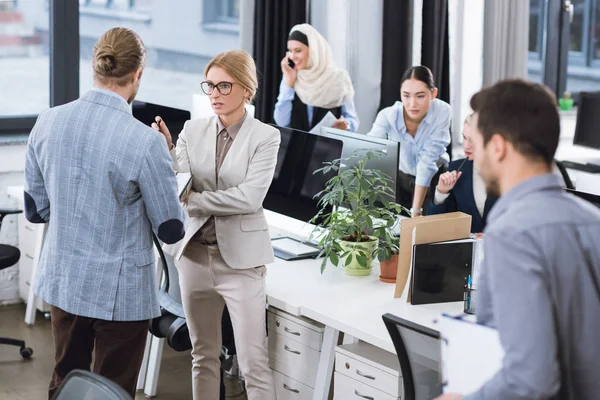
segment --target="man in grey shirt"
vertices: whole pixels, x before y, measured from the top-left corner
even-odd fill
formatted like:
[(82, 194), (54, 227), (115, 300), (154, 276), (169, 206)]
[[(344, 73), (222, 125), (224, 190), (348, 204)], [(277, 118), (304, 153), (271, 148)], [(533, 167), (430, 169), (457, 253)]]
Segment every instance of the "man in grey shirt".
[[(505, 354), (502, 369), (476, 392), (465, 396), (465, 400), (494, 399), (566, 399), (589, 400), (600, 398), (600, 245), (600, 209), (565, 192), (559, 179), (550, 173), (560, 134), (560, 122), (555, 99), (543, 86), (518, 80), (502, 81), (477, 93), (470, 101), (475, 114), (474, 124), (477, 128), (472, 138), (475, 148), (475, 161), (486, 184), (488, 195), (502, 195), (490, 214), (485, 235), (485, 258), (478, 289), (477, 308), (477, 322), (497, 328)], [(446, 394), (439, 399), (460, 399), (460, 396)]]

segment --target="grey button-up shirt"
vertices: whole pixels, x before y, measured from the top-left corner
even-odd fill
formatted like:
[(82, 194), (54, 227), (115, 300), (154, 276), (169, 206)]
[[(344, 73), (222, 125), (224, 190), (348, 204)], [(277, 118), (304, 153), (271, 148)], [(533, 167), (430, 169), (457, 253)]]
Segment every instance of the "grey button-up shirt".
[[(570, 399), (585, 400), (600, 399), (600, 298), (592, 280), (592, 276), (600, 277), (600, 209), (567, 193), (561, 188), (559, 179), (552, 175), (544, 175), (527, 180), (501, 197), (490, 214), (484, 241), (485, 258), (478, 289), (477, 316), (479, 323), (497, 327), (505, 354), (502, 369), (477, 392), (465, 397), (466, 400), (487, 399)], [(586, 263), (585, 251), (590, 262)]]

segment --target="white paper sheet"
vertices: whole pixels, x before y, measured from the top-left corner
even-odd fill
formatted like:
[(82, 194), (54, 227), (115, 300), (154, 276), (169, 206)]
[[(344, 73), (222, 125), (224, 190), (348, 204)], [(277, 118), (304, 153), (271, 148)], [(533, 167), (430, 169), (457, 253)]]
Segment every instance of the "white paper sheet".
[(337, 119), (330, 111), (310, 130), (310, 133), (316, 134), (320, 134), (321, 128), (322, 127), (328, 128), (333, 126)]
[(469, 394), (477, 390), (500, 370), (504, 354), (499, 338), (498, 332), (492, 328), (477, 324), (473, 322), (454, 318), (443, 315), (439, 320), (441, 351), (441, 367), (442, 381), (445, 382), (444, 392), (465, 395)]
[(191, 187), (191, 180), (192, 178), (191, 173), (177, 173), (176, 177), (177, 179), (177, 183), (179, 198), (182, 202)]

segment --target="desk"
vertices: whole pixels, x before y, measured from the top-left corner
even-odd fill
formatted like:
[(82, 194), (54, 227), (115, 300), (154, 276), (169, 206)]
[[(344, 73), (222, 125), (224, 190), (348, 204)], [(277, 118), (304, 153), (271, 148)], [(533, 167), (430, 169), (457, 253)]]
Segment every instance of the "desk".
[[(395, 285), (378, 281), (379, 265), (375, 261), (373, 273), (365, 277), (352, 277), (345, 274), (342, 268), (329, 265), (321, 275), (320, 270), (320, 260), (307, 259), (289, 262), (276, 258), (274, 263), (267, 266), (266, 285), (267, 299), (269, 306), (277, 308), (295, 316), (307, 317), (326, 326), (325, 327), (314, 398), (321, 400), (327, 398), (332, 377), (335, 352), (339, 333), (344, 333), (346, 343), (350, 335), (354, 340), (360, 340), (395, 354), (395, 349), (382, 319), (382, 314), (391, 313), (420, 325), (436, 330), (435, 320), (441, 313), (458, 314), (462, 313), (462, 302), (413, 306), (393, 297)], [(144, 388), (145, 395), (151, 397), (156, 395), (157, 385), (164, 340), (150, 335), (138, 383), (138, 389)], [(303, 240), (312, 232), (312, 225), (269, 211), (265, 211), (272, 237), (284, 235)], [(430, 340), (421, 340), (418, 347), (410, 349), (430, 361), (431, 369), (436, 369), (439, 361), (439, 348)], [(25, 322), (33, 324), (35, 320), (35, 295), (30, 290)], [(40, 255), (46, 225), (38, 225), (38, 233), (36, 241), (36, 265)], [(23, 187), (11, 187), (9, 191), (13, 197), (22, 196)], [(157, 273), (159, 282), (162, 270), (157, 263)]]
[[(437, 330), (434, 320), (442, 313), (457, 314), (463, 313), (463, 302), (415, 306), (394, 298), (394, 285), (378, 281), (379, 267), (375, 262), (373, 272), (367, 277), (352, 277), (345, 274), (342, 268), (329, 265), (321, 276), (320, 269), (320, 260), (299, 260), (290, 262), (276, 258), (274, 263), (267, 266), (266, 285), (267, 299), (269, 306), (280, 309), (292, 315), (306, 317), (325, 325), (325, 329), (313, 399), (323, 400), (327, 399), (331, 382), (336, 345), (340, 332), (395, 354), (393, 344), (382, 319), (382, 315), (389, 312), (419, 325)], [(283, 235), (304, 239), (312, 230), (311, 225), (267, 210), (265, 214), (270, 227), (271, 237)], [(155, 396), (160, 362), (160, 349), (153, 351), (155, 345), (160, 346), (161, 340), (154, 338), (152, 346), (146, 381), (152, 384), (145, 386), (145, 394), (150, 397)], [(435, 370), (439, 361), (439, 347), (430, 340), (423, 340), (418, 347), (410, 349), (431, 362), (429, 363)]]

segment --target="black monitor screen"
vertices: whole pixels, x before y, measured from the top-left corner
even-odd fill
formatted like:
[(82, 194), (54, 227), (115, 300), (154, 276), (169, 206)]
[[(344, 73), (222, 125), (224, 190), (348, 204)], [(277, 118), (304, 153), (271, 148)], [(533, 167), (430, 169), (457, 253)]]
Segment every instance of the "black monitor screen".
[(327, 181), (336, 175), (333, 171), (326, 175), (321, 173), (313, 174), (314, 170), (322, 167), (324, 162), (340, 158), (342, 154), (343, 143), (341, 140), (318, 136), (302, 131), (277, 126), (281, 133), (281, 141), (274, 178), (263, 204), (263, 208), (306, 222), (310, 221), (318, 212), (318, 199), (314, 199), (315, 195), (325, 189)]
[(151, 103), (135, 100), (132, 105), (132, 115), (138, 120), (146, 125), (150, 126), (155, 121), (155, 117), (160, 116), (164, 120), (168, 127), (173, 139), (173, 143), (176, 144), (179, 135), (186, 121), (190, 120), (192, 114), (188, 111)]
[(578, 106), (576, 128), (573, 144), (593, 148), (600, 149), (600, 93), (588, 93), (582, 92), (580, 95), (580, 100)]

